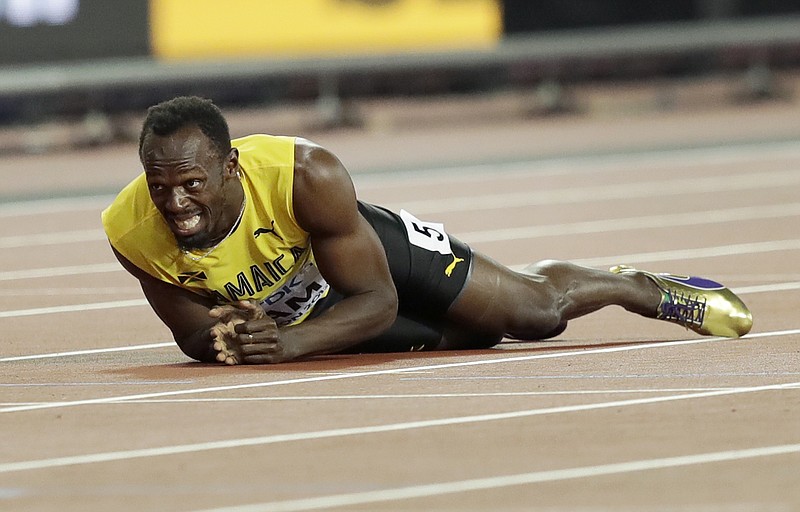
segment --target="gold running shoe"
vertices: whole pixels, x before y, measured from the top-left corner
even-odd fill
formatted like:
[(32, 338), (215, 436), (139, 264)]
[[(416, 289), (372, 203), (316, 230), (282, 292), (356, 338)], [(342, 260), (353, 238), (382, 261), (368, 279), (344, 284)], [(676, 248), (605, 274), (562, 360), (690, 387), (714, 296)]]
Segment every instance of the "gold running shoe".
[(643, 271), (625, 265), (613, 266), (610, 271), (617, 274), (640, 273), (646, 276), (661, 290), (663, 298), (657, 312), (656, 318), (681, 325), (700, 334), (736, 338), (747, 334), (752, 326), (752, 316), (750, 311), (737, 295), (723, 285), (709, 279)]

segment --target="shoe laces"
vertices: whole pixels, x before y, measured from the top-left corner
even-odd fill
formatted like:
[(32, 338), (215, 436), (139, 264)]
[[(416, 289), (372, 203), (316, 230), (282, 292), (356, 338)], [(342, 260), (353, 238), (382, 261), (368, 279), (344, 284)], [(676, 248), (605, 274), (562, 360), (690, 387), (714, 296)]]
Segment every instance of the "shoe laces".
[(670, 290), (666, 290), (668, 297), (661, 305), (661, 319), (674, 322), (688, 328), (693, 327), (702, 327), (706, 310), (707, 300), (705, 296), (699, 294), (693, 295), (680, 291)]

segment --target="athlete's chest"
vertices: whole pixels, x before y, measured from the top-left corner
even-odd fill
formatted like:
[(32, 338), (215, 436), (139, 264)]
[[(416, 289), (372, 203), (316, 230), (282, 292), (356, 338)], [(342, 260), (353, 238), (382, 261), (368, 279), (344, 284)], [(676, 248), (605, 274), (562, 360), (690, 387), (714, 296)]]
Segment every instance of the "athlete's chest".
[(276, 226), (275, 221), (257, 216), (248, 216), (243, 219), (234, 233), (206, 254), (194, 252), (183, 254), (176, 264), (177, 278), (183, 285), (198, 290), (203, 290), (225, 302), (251, 298), (259, 300), (285, 285), (299, 271), (299, 267), (312, 260), (309, 236), (298, 229), (289, 229)]

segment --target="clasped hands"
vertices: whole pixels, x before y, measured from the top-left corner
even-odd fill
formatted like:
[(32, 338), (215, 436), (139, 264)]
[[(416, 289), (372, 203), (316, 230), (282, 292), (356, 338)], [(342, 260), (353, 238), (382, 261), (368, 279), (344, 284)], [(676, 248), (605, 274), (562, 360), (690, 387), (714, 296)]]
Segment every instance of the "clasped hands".
[(216, 359), (229, 365), (275, 363), (291, 359), (290, 355), (281, 342), (279, 330), (274, 320), (268, 316), (257, 302), (246, 300), (213, 307), (209, 312), (209, 316), (216, 319), (217, 323), (211, 327), (210, 332), (213, 342), (213, 348), (218, 352)]

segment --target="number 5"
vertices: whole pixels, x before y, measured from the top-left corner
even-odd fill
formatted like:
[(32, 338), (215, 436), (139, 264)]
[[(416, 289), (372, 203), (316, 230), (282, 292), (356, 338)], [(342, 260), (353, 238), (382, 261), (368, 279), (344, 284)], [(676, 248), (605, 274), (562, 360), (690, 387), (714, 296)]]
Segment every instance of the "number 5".
[(444, 240), (444, 235), (437, 230), (426, 226), (420, 227), (417, 223), (411, 222), (415, 230), (416, 231), (430, 238), (434, 238), (434, 235), (431, 233), (436, 233), (436, 240), (440, 241)]

